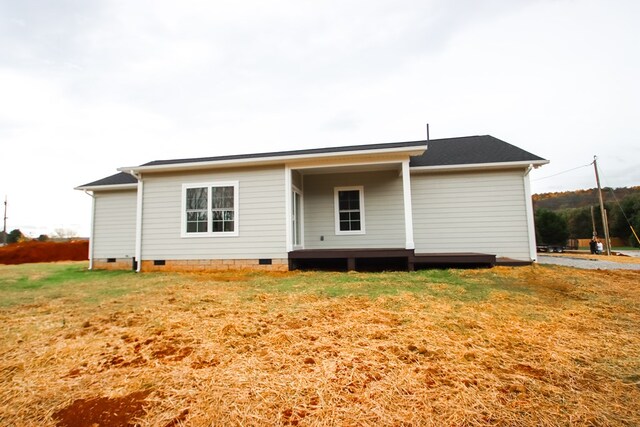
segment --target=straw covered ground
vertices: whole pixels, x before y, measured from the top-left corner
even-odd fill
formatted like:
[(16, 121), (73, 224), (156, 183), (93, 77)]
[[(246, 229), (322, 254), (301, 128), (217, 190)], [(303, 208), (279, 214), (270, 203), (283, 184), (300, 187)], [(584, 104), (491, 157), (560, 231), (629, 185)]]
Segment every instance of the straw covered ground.
[(85, 262), (0, 266), (0, 425), (68, 426), (85, 425), (197, 426), (268, 425), (328, 426), (555, 425), (640, 425), (640, 271), (586, 271), (553, 266), (384, 273), (303, 273), (137, 274), (128, 272), (87, 272)]

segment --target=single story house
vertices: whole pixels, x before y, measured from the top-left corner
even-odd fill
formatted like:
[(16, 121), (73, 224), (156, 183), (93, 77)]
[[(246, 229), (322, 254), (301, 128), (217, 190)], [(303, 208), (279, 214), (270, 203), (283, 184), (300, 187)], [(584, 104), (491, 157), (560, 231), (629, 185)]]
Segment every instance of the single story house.
[(389, 262), (399, 268), (411, 269), (420, 264), (459, 264), (530, 263), (536, 261), (536, 247), (529, 172), (549, 161), (493, 137), (487, 135), (418, 141), (388, 143), (225, 156), (151, 161), (139, 166), (119, 168), (117, 174), (76, 187), (93, 196), (90, 248), (90, 268), (133, 269), (137, 271), (248, 268), (271, 270), (287, 270), (316, 265), (352, 269)]

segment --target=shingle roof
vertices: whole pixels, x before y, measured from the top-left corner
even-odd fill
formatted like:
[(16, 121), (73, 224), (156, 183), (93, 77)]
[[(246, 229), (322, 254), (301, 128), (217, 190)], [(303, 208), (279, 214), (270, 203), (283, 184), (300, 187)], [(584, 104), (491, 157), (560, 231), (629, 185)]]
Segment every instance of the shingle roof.
[(410, 163), (410, 167), (437, 166), (477, 164), (528, 161), (544, 161), (544, 159), (501, 140), (489, 135), (428, 140), (428, 147), (423, 155), (412, 157)]
[(166, 165), (187, 163), (208, 162), (271, 157), (290, 156), (347, 152), (352, 151), (377, 150), (400, 148), (405, 148), (417, 147), (425, 145), (427, 141), (412, 141), (408, 142), (401, 142), (374, 144), (345, 146), (311, 149), (296, 150), (273, 152), (223, 156), (164, 160), (157, 160), (146, 163), (140, 166), (149, 166)]
[[(244, 159), (347, 152), (352, 151), (375, 150), (418, 147), (427, 145), (427, 149), (422, 155), (411, 157), (410, 167), (461, 165), (491, 163), (530, 161), (544, 161), (544, 159), (501, 140), (489, 135), (482, 136), (474, 136), (417, 141), (362, 145), (299, 150), (237, 155), (180, 159), (158, 160), (146, 163), (140, 166), (153, 166)], [(138, 180), (124, 171), (81, 186), (78, 188), (114, 185), (135, 184)]]
[(85, 187), (103, 186), (112, 185), (137, 184), (137, 179), (128, 173), (121, 172), (116, 174), (103, 178), (99, 180), (82, 185), (80, 188)]

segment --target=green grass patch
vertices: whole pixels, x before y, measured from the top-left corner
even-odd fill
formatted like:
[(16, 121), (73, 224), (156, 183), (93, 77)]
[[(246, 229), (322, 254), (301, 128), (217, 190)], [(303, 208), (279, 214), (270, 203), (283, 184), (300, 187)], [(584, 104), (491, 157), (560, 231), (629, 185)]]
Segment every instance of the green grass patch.
[[(496, 291), (518, 294), (530, 294), (534, 290), (525, 283), (509, 276), (495, 274), (490, 270), (471, 275), (465, 274), (466, 270), (444, 269), (440, 270), (424, 270), (413, 272), (393, 272), (373, 273), (303, 272), (281, 276), (256, 272), (231, 279), (223, 275), (199, 276), (194, 286), (232, 286), (233, 292), (243, 299), (253, 299), (260, 294), (293, 295), (308, 294), (325, 298), (366, 297), (373, 300), (382, 297), (410, 294), (421, 298), (430, 297), (462, 302), (484, 302)], [(66, 300), (97, 304), (106, 300), (119, 298), (132, 293), (149, 292), (163, 288), (162, 284), (176, 285), (176, 277), (190, 277), (167, 273), (152, 273), (138, 274), (128, 271), (88, 271), (86, 263), (54, 263), (50, 264), (30, 264), (0, 267), (0, 307), (31, 303), (37, 300), (62, 298)]]
[(113, 299), (134, 292), (140, 292), (155, 281), (157, 274), (139, 275), (129, 271), (88, 271), (86, 262), (74, 263), (26, 264), (0, 267), (0, 307), (10, 307), (16, 305), (33, 303), (39, 300), (49, 300), (61, 298), (72, 300), (78, 300), (89, 303), (99, 303), (107, 299)]
[(484, 275), (476, 277), (463, 277), (462, 270), (446, 269), (444, 270), (423, 270), (415, 272), (351, 273), (317, 272), (305, 272), (287, 277), (262, 276), (258, 274), (251, 276), (249, 287), (244, 289), (246, 297), (251, 298), (260, 293), (289, 293), (293, 294), (308, 293), (323, 297), (336, 298), (357, 296), (373, 299), (385, 296), (393, 296), (407, 293), (417, 295), (439, 297), (463, 301), (481, 301), (487, 299), (493, 290), (522, 293), (528, 293), (532, 290), (525, 285), (515, 283), (514, 279)]
[(106, 279), (110, 279), (131, 273), (120, 271), (98, 271), (92, 272), (87, 270), (84, 266), (70, 265), (57, 266), (48, 270), (39, 271), (35, 274), (26, 274), (16, 277), (0, 278), (0, 289), (10, 291), (20, 291), (35, 290), (48, 287), (53, 287), (73, 284), (78, 282), (99, 281)]

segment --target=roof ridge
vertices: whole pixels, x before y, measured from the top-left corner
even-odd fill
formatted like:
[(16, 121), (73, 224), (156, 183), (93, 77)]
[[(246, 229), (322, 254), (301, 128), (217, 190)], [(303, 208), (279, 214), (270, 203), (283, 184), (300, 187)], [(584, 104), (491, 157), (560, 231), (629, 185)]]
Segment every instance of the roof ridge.
[[(146, 163), (140, 166), (163, 165), (171, 165), (185, 163), (213, 162), (228, 160), (247, 160), (272, 157), (346, 152), (350, 151), (381, 150), (389, 148), (417, 147), (423, 145), (427, 145), (427, 150), (421, 155), (411, 156), (410, 167), (441, 166), (517, 162), (537, 162), (546, 160), (507, 142), (490, 135), (474, 135), (466, 136), (413, 141), (367, 144), (271, 152), (220, 156), (163, 160), (156, 160)], [(123, 171), (79, 187), (134, 184), (138, 179)]]
[(426, 144), (428, 140), (418, 140), (414, 141), (395, 142), (385, 143), (376, 143), (355, 145), (343, 146), (336, 146), (295, 150), (289, 150), (269, 152), (237, 154), (214, 156), (155, 160), (145, 163), (139, 166), (146, 166), (170, 164), (185, 163), (192, 163), (225, 160), (248, 159), (266, 157), (291, 156), (310, 154), (317, 154), (341, 152), (352, 151), (361, 151), (373, 149), (412, 147)]

